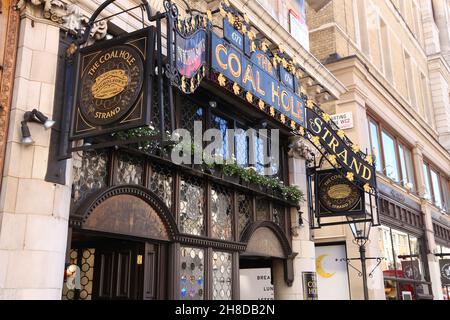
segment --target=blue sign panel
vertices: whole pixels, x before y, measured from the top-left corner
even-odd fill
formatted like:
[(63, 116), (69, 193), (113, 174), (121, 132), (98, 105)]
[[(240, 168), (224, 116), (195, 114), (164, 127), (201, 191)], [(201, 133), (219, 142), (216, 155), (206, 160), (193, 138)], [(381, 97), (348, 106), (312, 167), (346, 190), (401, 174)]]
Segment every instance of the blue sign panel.
[(232, 44), (242, 51), (244, 51), (244, 36), (229, 23), (228, 20), (224, 19), (224, 26), (223, 24), (224, 30), (224, 38), (226, 39)]
[(282, 66), (281, 65), (279, 66), (280, 72), (280, 77), (282, 82), (291, 89), (294, 90), (294, 76), (289, 72)]
[(264, 101), (267, 105), (272, 106), (277, 110), (300, 125), (304, 126), (305, 122), (305, 101), (294, 92), (294, 77), (287, 79), (288, 85), (278, 79), (276, 70), (267, 55), (261, 51), (255, 51), (250, 59), (233, 46), (213, 33), (212, 35), (212, 51), (211, 64), (214, 71), (222, 73), (227, 79), (238, 84), (245, 90), (249, 92), (255, 97)]

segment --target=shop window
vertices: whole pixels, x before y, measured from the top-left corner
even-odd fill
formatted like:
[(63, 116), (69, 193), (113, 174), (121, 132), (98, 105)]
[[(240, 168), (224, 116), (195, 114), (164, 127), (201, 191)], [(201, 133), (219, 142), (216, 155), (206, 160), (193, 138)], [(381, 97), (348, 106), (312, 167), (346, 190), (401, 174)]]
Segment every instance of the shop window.
[(430, 181), (430, 175), (428, 165), (424, 163), (423, 166), (424, 178), (425, 186), (425, 190), (426, 192), (425, 197), (430, 200), (432, 199), (431, 185)]
[(434, 204), (439, 207), (442, 208), (442, 197), (440, 183), (440, 178), (437, 172), (433, 170), (431, 170), (431, 179), (433, 191), (433, 196)]
[(232, 225), (232, 201), (231, 194), (224, 188), (218, 186), (214, 186), (211, 191), (211, 227), (212, 237), (223, 240), (233, 240)]
[(242, 232), (251, 221), (252, 201), (251, 197), (247, 195), (243, 194), (238, 194), (237, 199), (238, 203), (239, 219), (239, 236)]
[(397, 155), (395, 146), (395, 142), (392, 136), (383, 130), (382, 133), (382, 138), (384, 157), (384, 162), (385, 166), (384, 168), (386, 176), (394, 181), (398, 182), (400, 181), (399, 176), (399, 172)]
[(444, 210), (448, 207), (445, 204), (445, 198), (444, 194), (446, 191), (446, 178), (442, 179), (440, 173), (436, 170), (431, 167), (428, 163), (424, 162), (423, 167), (425, 183), (426, 191), (426, 198), (439, 208)]
[(192, 177), (182, 177), (180, 184), (180, 223), (179, 221), (180, 231), (183, 233), (194, 235), (204, 235), (204, 190), (202, 182)]
[(382, 171), (382, 165), (381, 150), (379, 138), (379, 129), (377, 124), (373, 121), (369, 121), (369, 125), (371, 142), (371, 147), (375, 156), (376, 166), (376, 170), (380, 172)]
[(172, 171), (168, 168), (156, 164), (152, 164), (151, 167), (150, 180), (148, 188), (157, 195), (162, 199), (169, 209), (172, 205), (173, 181)]
[(382, 226), (380, 229), (379, 243), (380, 251), (385, 259), (381, 263), (380, 267), (383, 272), (384, 277), (386, 300), (414, 299), (415, 300), (430, 296), (430, 283), (426, 281), (426, 275), (424, 267), (423, 251), (421, 247), (423, 241), (415, 236), (402, 231)]
[(213, 254), (212, 264), (213, 272), (213, 300), (232, 300), (232, 254), (224, 252), (214, 251)]
[(415, 190), (415, 182), (414, 173), (412, 165), (412, 154), (410, 150), (404, 144), (400, 143), (399, 144), (399, 154), (400, 162), (402, 177), (402, 182), (403, 186), (407, 187), (411, 186), (411, 190)]
[(73, 174), (74, 178), (72, 186), (72, 198), (75, 204), (85, 199), (89, 194), (106, 186), (108, 179), (108, 167), (109, 159), (108, 154), (104, 151), (88, 151), (74, 154), (73, 161)]
[(143, 163), (142, 159), (135, 157), (125, 153), (120, 153), (117, 158), (117, 169), (114, 174), (115, 176), (115, 182), (117, 185), (126, 184), (132, 184), (143, 185), (143, 174), (144, 170)]
[(204, 264), (204, 250), (202, 249), (187, 247), (181, 247), (180, 268), (181, 272), (180, 277), (180, 300), (204, 300), (204, 295), (205, 271)]

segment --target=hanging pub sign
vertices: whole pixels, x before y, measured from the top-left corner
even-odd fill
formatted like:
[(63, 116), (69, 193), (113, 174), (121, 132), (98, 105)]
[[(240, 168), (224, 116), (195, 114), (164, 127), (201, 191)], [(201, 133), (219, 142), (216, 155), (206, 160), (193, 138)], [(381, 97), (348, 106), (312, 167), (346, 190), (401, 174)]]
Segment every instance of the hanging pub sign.
[(332, 122), (324, 120), (313, 108), (306, 108), (306, 114), (307, 122), (306, 127), (318, 144), (322, 146), (326, 152), (343, 170), (348, 172), (347, 177), (352, 177), (348, 180), (353, 180), (361, 182), (365, 189), (376, 186), (376, 174), (375, 167), (370, 157), (362, 153), (356, 145), (352, 145), (342, 131), (332, 127)]
[[(233, 36), (239, 31), (235, 30), (230, 30), (231, 26), (225, 28), (228, 35), (225, 40), (213, 33), (211, 35), (211, 69), (250, 94), (252, 99), (258, 99), (268, 106), (272, 107), (289, 119), (295, 122), (296, 125), (304, 126), (305, 122), (305, 100), (294, 92), (293, 79), (283, 73), (286, 82), (280, 80), (279, 72), (265, 52), (256, 48), (249, 57), (242, 51), (242, 47), (245, 50), (246, 37)], [(243, 47), (239, 45), (243, 42)], [(223, 24), (226, 26), (227, 22)]]
[(317, 277), (316, 272), (302, 272), (303, 288), (304, 300), (318, 300), (318, 299)]
[(441, 275), (441, 279), (442, 285), (446, 286), (450, 286), (450, 259), (442, 259), (438, 261), (440, 262), (439, 263)]
[(349, 181), (338, 171), (334, 169), (329, 170), (324, 170), (316, 172), (316, 180), (315, 184), (316, 188), (316, 211), (318, 217), (332, 217), (337, 216), (360, 215), (365, 213), (365, 200), (364, 191), (353, 183)]
[(154, 28), (150, 27), (113, 39), (80, 49), (78, 57), (78, 71), (76, 79), (76, 93), (72, 121), (71, 139), (76, 139), (94, 136), (148, 125), (150, 120), (150, 113), (152, 82), (152, 69), (154, 46)]
[(197, 30), (195, 33), (187, 37), (185, 37), (177, 32), (176, 35), (176, 65), (177, 69), (181, 76), (183, 76), (187, 78), (191, 78), (196, 75), (200, 68), (200, 67), (204, 65), (206, 61), (206, 30)]

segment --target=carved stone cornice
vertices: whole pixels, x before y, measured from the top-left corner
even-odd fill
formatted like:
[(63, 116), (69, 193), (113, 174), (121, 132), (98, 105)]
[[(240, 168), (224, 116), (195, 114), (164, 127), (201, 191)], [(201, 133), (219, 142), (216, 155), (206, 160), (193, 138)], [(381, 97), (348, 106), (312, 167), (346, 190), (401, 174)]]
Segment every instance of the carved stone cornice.
[[(15, 8), (23, 13), (46, 20), (55, 25), (69, 32), (76, 34), (80, 32), (82, 33), (88, 22), (89, 18), (84, 15), (81, 9), (78, 5), (78, 0), (18, 0)], [(105, 38), (107, 34), (107, 20), (104, 20), (94, 24), (90, 33), (90, 38), (95, 41), (101, 40)]]

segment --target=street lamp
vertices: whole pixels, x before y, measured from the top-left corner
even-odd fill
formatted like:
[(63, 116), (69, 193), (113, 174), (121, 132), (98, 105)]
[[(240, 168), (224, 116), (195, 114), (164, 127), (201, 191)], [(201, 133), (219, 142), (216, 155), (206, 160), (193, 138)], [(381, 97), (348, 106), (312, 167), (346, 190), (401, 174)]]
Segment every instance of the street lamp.
[(349, 225), (354, 237), (354, 244), (358, 245), (359, 249), (361, 264), (361, 272), (363, 281), (364, 299), (367, 300), (369, 299), (367, 282), (366, 257), (366, 248), (365, 246), (369, 239), (370, 230), (372, 225), (372, 221), (369, 217), (365, 216), (363, 217), (359, 217), (359, 220), (352, 217), (347, 217)]

